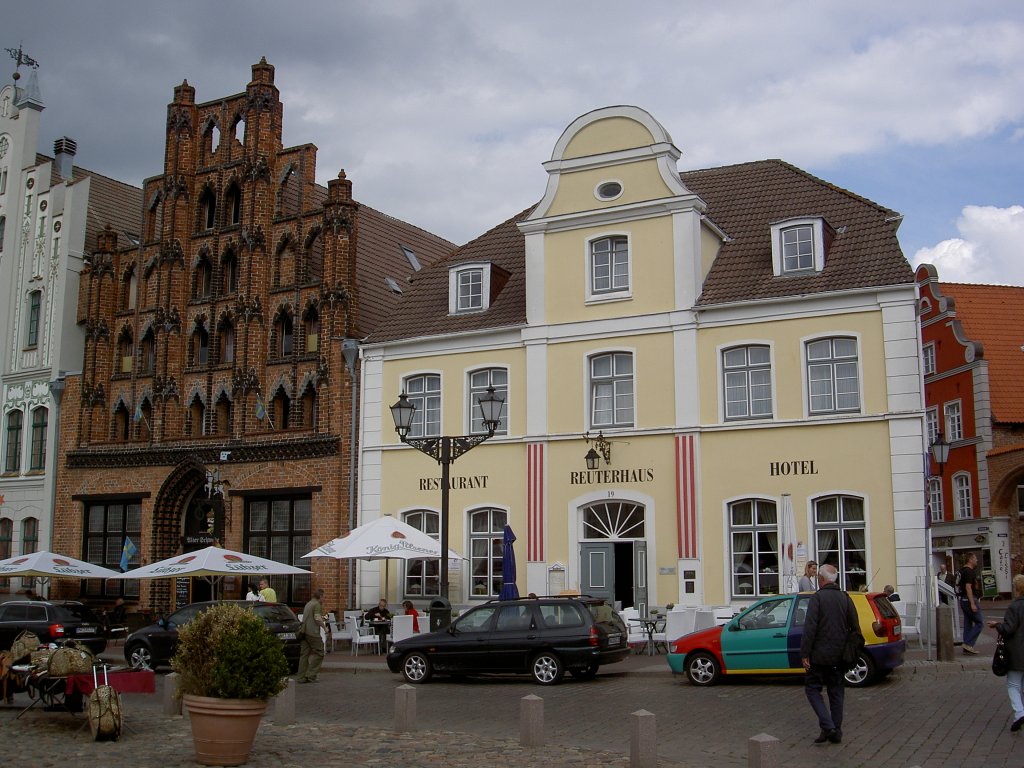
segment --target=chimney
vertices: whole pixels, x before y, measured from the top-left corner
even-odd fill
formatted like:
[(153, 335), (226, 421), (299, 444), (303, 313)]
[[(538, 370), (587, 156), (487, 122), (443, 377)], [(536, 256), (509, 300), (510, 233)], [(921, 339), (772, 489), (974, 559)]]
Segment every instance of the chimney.
[(73, 170), (73, 159), (77, 149), (77, 144), (73, 139), (66, 137), (62, 137), (54, 142), (54, 150), (56, 169), (61, 179), (67, 181), (71, 181)]

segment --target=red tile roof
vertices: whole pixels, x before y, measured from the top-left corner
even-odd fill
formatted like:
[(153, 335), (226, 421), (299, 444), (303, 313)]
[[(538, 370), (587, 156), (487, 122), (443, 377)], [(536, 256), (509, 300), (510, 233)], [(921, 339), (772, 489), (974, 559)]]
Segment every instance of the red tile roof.
[(983, 347), (983, 356), (989, 363), (989, 387), (993, 420), (1002, 423), (1024, 423), (1024, 387), (1020, 386), (1024, 378), (1024, 326), (1020, 319), (1024, 301), (1024, 287), (973, 284), (943, 283), (938, 286), (943, 295), (953, 298), (955, 313), (969, 340), (980, 342)]
[[(722, 247), (702, 286), (698, 306), (901, 284), (914, 285), (914, 273), (902, 253), (895, 233), (900, 218), (897, 213), (820, 179), (777, 159), (681, 173), (684, 184), (708, 203), (708, 217), (731, 238)], [(401, 302), (401, 313), (389, 319), (369, 340), (379, 342), (525, 324), (525, 241), (515, 225), (529, 214), (532, 206), (468, 244), (417, 277), (415, 286)], [(771, 225), (787, 218), (821, 216), (837, 232), (829, 247), (824, 270), (816, 275), (780, 278), (772, 276)], [(457, 316), (448, 315), (448, 267), (455, 263), (488, 260), (509, 272), (512, 277), (486, 312)]]

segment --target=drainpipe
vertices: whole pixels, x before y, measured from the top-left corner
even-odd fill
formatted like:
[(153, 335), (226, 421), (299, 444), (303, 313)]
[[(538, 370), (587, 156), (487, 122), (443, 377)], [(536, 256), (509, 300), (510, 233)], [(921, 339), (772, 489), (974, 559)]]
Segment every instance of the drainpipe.
[[(357, 417), (357, 398), (358, 380), (356, 374), (356, 365), (359, 353), (359, 345), (357, 340), (352, 338), (343, 338), (341, 348), (343, 358), (351, 380), (350, 431), (350, 440), (349, 447), (350, 457), (348, 514), (348, 529), (350, 533), (355, 526), (355, 500)], [(350, 606), (356, 606), (354, 588), (354, 575), (355, 561), (349, 561), (347, 592)]]
[(54, 414), (54, 438), (52, 442), (50, 467), (51, 503), (51, 514), (49, 528), (49, 540), (47, 544), (48, 551), (54, 551), (53, 544), (53, 536), (56, 507), (57, 477), (59, 453), (61, 400), (65, 386), (65, 373), (60, 371), (57, 377), (48, 382), (49, 390), (55, 403)]

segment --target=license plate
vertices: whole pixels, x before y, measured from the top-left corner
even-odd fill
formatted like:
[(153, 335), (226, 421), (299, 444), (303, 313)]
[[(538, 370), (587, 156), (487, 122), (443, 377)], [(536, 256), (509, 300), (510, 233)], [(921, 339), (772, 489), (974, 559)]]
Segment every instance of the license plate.
[(277, 636), (283, 640), (296, 640), (296, 633), (283, 633)]
[(96, 632), (96, 628), (92, 626), (84, 625), (78, 626), (77, 633), (80, 634), (92, 634)]
[(897, 635), (901, 635), (901, 626), (898, 626), (894, 627), (894, 634)]
[(609, 645), (618, 645), (622, 643), (622, 636), (619, 634), (608, 634), (608, 641)]

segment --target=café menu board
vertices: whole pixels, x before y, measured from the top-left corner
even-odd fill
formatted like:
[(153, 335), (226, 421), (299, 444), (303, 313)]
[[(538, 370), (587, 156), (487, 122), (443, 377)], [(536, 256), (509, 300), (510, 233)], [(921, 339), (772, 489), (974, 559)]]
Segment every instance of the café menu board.
[(177, 577), (175, 580), (175, 606), (180, 607), (189, 604), (191, 601), (190, 591), (191, 593), (191, 577)]

